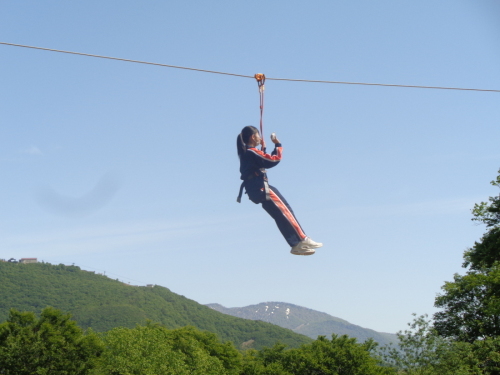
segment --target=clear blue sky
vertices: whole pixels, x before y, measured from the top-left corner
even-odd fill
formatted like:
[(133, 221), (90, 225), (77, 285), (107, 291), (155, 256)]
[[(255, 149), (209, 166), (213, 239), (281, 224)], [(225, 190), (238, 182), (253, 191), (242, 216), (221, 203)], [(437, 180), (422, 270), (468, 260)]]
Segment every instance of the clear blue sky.
[[(284, 159), (268, 176), (290, 202), (307, 234), (326, 245), (310, 257), (293, 257), (270, 217), (245, 197), (241, 205), (234, 202), (240, 185), (234, 139), (244, 125), (259, 123), (258, 88), (254, 80), (76, 56), (0, 45), (0, 194), (0, 258), (34, 257), (55, 264), (74, 264), (136, 285), (159, 284), (203, 304), (216, 302), (230, 308), (268, 301), (283, 301), (326, 312), (367, 328), (389, 332), (405, 329), (413, 314), (434, 313), (434, 297), (461, 267), (463, 251), (485, 232), (470, 221), (473, 204), (500, 192), (489, 185), (500, 167), (500, 94), (268, 81), (266, 87), (265, 130), (277, 133), (284, 146)], [(0, 1), (0, 41), (251, 75), (260, 71), (271, 77), (500, 89), (500, 3), (494, 0), (394, 1), (125, 1)]]

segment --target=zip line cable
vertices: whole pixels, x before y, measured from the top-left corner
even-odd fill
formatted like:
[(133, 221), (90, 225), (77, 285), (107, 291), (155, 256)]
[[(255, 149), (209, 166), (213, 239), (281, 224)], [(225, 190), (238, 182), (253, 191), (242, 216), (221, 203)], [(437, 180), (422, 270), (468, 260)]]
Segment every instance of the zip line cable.
[[(217, 74), (248, 78), (254, 79), (254, 76), (223, 72), (179, 66), (136, 60), (113, 57), (91, 54), (61, 50), (32, 46), (17, 44), (2, 42), (0, 42), (1, 45), (20, 47), (55, 52), (77, 55), (91, 57), (114, 60), (128, 62), (151, 65), (163, 67), (173, 68)], [(278, 78), (266, 77), (267, 80), (284, 81), (298, 82), (319, 83), (353, 85), (378, 86), (389, 87), (412, 88), (430, 89), (449, 90), (467, 91), (490, 92), (500, 93), (500, 90), (492, 89), (465, 88), (453, 87), (428, 86), (416, 85), (389, 84), (379, 83), (354, 82), (340, 81), (316, 80), (283, 78)]]
[(255, 78), (252, 76), (242, 75), (238, 74), (206, 70), (179, 66), (156, 63), (137, 60), (128, 59), (113, 57), (83, 53), (53, 49), (31, 46), (1, 42), (0, 44), (12, 46), (28, 48), (62, 53), (78, 55), (98, 58), (114, 60), (136, 63), (143, 64), (159, 66), (172, 68), (190, 70), (211, 73), (226, 75), (235, 76), (247, 78)]

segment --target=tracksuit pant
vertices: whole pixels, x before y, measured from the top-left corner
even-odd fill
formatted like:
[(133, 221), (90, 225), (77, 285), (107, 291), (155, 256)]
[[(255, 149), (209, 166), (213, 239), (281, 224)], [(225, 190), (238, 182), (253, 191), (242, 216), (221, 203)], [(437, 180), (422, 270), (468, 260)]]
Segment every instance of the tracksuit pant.
[(270, 199), (262, 202), (262, 206), (275, 221), (280, 231), (285, 239), (291, 247), (295, 246), (301, 241), (306, 238), (306, 236), (295, 216), (292, 209), (284, 198), (275, 187), (269, 185), (269, 195)]

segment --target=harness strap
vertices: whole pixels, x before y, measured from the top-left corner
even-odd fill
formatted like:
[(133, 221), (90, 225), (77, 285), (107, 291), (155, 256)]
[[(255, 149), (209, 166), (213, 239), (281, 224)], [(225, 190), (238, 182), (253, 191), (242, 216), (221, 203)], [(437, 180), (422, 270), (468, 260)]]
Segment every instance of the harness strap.
[(271, 199), (270, 196), (270, 190), (269, 185), (267, 180), (268, 179), (264, 180), (264, 186), (265, 196), (265, 200), (268, 201)]
[(251, 174), (245, 177), (246, 178), (241, 178), (243, 181), (240, 186), (238, 198), (237, 196), (237, 202), (240, 203), (241, 203), (241, 199), (243, 192), (245, 180), (247, 180), (251, 179), (255, 177), (253, 174)]
[(238, 198), (237, 196), (237, 202), (240, 203), (241, 203), (241, 198), (243, 193), (244, 185), (244, 181), (243, 181), (240, 186)]
[[(263, 175), (264, 185), (265, 199), (266, 201), (271, 199), (270, 196), (270, 190), (268, 182), (267, 175), (265, 169), (264, 170), (263, 168), (258, 171)], [(243, 178), (242, 177), (243, 181), (240, 186), (239, 193), (237, 198), (237, 202), (241, 204), (241, 198), (243, 194), (244, 184), (246, 180), (249, 180), (256, 177), (256, 175), (252, 174), (251, 174)]]

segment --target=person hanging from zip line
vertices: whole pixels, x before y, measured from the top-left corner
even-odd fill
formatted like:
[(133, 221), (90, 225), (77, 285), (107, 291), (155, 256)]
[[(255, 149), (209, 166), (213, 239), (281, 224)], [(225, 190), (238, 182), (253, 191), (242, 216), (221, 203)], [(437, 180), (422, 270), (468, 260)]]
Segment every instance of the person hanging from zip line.
[[(266, 154), (265, 142), (262, 138), (257, 128), (253, 126), (245, 126), (237, 138), (237, 150), (240, 163), (240, 170), (242, 182), (237, 200), (240, 203), (244, 187), (250, 200), (256, 204), (261, 204), (264, 209), (275, 221), (280, 231), (285, 239), (291, 247), (291, 253), (295, 255), (311, 255), (315, 253), (315, 249), (324, 245), (314, 241), (306, 235), (296, 218), (290, 206), (285, 199), (275, 187), (269, 185), (265, 169), (274, 167), (279, 164), (282, 158), (282, 146), (280, 142), (273, 133), (270, 138), (275, 145), (275, 147), (271, 154)], [(261, 150), (256, 149), (259, 144), (261, 145)]]

